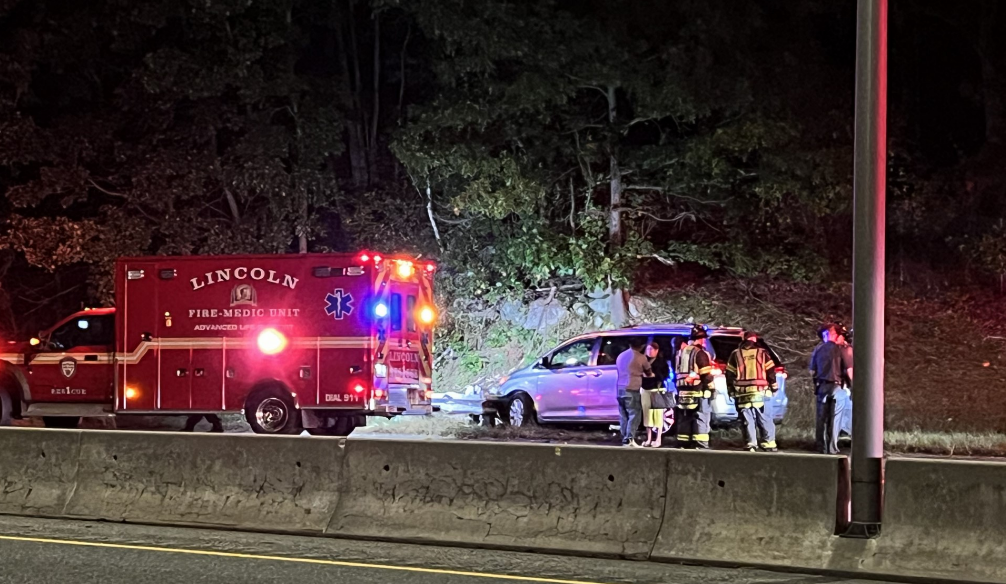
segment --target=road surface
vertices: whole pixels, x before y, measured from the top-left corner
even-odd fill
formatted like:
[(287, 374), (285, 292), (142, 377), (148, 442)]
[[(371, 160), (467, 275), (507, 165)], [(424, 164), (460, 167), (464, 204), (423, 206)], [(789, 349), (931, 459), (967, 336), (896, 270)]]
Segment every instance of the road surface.
[(490, 584), (494, 583), (595, 584), (636, 583), (699, 584), (867, 584), (863, 581), (736, 569), (711, 568), (494, 551), (192, 529), (38, 519), (0, 516), (0, 584), (171, 584), (260, 584), (283, 582), (302, 584), (385, 584), (401, 582), (412, 584)]

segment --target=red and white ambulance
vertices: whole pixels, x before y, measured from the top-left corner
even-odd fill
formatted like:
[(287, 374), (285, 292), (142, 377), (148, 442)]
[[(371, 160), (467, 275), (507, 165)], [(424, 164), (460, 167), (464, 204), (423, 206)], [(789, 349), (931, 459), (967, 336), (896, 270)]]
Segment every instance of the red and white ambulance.
[(90, 309), (71, 315), (27, 343), (9, 345), (0, 362), (0, 424), (10, 424), (12, 418), (42, 417), (48, 426), (75, 427), (83, 416), (215, 414), (243, 412), (254, 432), (276, 434), (312, 433), (346, 435), (371, 415), (384, 416), (432, 412), (432, 335), (436, 314), (431, 291), (436, 265), (409, 258), (362, 253), (334, 254), (156, 257), (120, 259), (115, 270), (115, 308)]

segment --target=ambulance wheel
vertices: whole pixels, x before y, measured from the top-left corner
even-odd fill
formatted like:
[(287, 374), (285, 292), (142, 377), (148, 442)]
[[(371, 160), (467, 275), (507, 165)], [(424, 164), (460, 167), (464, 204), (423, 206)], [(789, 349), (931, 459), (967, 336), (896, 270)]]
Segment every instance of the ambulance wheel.
[(10, 426), (12, 423), (13, 402), (6, 390), (0, 389), (0, 426)]
[(253, 392), (246, 401), (245, 410), (246, 419), (254, 433), (261, 434), (300, 434), (302, 430), (300, 414), (288, 392), (275, 387), (268, 387)]
[(43, 423), (47, 428), (74, 429), (78, 427), (80, 422), (80, 417), (74, 416), (70, 416), (68, 417), (43, 417)]

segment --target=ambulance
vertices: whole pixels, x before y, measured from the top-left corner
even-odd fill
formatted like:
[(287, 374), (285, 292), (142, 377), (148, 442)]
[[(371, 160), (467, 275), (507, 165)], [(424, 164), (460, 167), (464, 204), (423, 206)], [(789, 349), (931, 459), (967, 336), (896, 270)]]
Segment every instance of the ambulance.
[(88, 309), (66, 317), (28, 342), (8, 344), (0, 358), (0, 425), (10, 424), (13, 419), (39, 417), (50, 427), (76, 427), (83, 417), (182, 415), (242, 413), (255, 433), (347, 435), (368, 417), (432, 412), (432, 336), (437, 316), (433, 297), (434, 263), (367, 252), (352, 254), (247, 255), (122, 258), (115, 265), (115, 308)]

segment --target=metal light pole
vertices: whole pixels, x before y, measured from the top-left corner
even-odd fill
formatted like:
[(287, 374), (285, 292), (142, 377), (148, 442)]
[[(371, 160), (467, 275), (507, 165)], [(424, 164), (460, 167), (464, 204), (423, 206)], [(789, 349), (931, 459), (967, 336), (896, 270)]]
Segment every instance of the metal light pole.
[(882, 506), (883, 480), (883, 414), (885, 277), (886, 141), (887, 61), (887, 0), (858, 0), (855, 113), (853, 283), (853, 321), (856, 345), (854, 356), (852, 480), (852, 523), (848, 536), (871, 537), (879, 534)]

